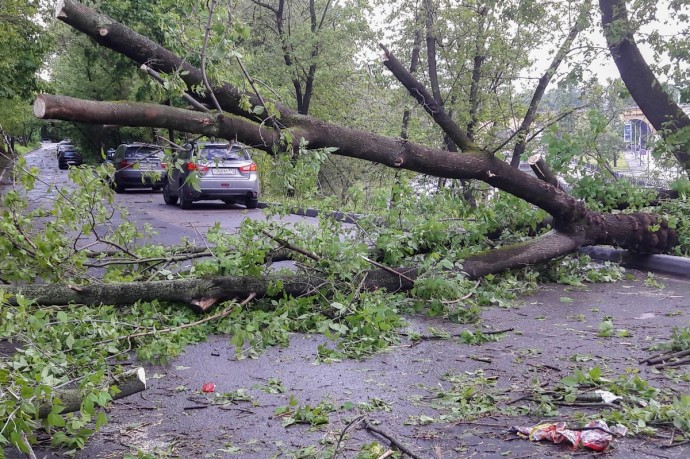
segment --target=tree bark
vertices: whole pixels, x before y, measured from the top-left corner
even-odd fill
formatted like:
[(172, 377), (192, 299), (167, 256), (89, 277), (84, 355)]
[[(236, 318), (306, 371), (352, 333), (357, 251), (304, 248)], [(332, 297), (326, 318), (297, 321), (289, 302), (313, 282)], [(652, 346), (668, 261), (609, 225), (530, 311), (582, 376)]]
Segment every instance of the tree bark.
[[(121, 399), (142, 391), (146, 390), (146, 379), (144, 367), (140, 367), (135, 369), (127, 371), (113, 378), (113, 379), (107, 386), (115, 385), (119, 389), (118, 393), (112, 396), (113, 400)], [(83, 399), (83, 396), (78, 389), (64, 389), (56, 391), (54, 396), (60, 399), (64, 408), (59, 414), (63, 414), (73, 412), (80, 410)], [(45, 418), (50, 414), (52, 407), (52, 403), (46, 403), (39, 406), (38, 415), (41, 419)]]
[[(625, 0), (599, 0), (604, 32), (611, 55), (625, 84), (634, 100), (651, 124), (662, 136), (667, 137), (681, 129), (690, 127), (690, 118), (671, 98), (664, 90), (642, 56), (636, 43), (628, 18)], [(687, 144), (673, 150), (673, 154), (683, 169), (690, 173), (690, 148)]]
[[(621, 218), (630, 216), (609, 215), (588, 211), (584, 204), (568, 194), (537, 178), (514, 169), (508, 164), (486, 153), (461, 154), (425, 148), (416, 144), (336, 126), (312, 120), (302, 128), (292, 130), (295, 139), (305, 138), (313, 148), (337, 147), (336, 154), (377, 162), (396, 168), (402, 168), (439, 177), (466, 179), (478, 179), (523, 199), (545, 210), (553, 216), (555, 229), (585, 245), (609, 244), (613, 241), (622, 248), (654, 253), (669, 251), (677, 241), (677, 233), (653, 215), (639, 214), (629, 222), (633, 227), (620, 226)], [(34, 101), (34, 113), (38, 118), (68, 120), (90, 123), (167, 128), (172, 127), (178, 130), (230, 139), (236, 138), (245, 143), (268, 146), (267, 139), (278, 142), (276, 132), (240, 118), (229, 116), (218, 119), (208, 114), (160, 105), (137, 103), (117, 103), (86, 101), (69, 97), (42, 94)], [(648, 226), (654, 226), (662, 224), (657, 231), (650, 230)]]
[[(151, 301), (155, 300), (176, 303), (183, 303), (197, 309), (194, 305), (202, 303), (206, 300), (213, 299), (217, 302), (241, 298), (253, 293), (264, 298), (277, 282), (282, 282), (283, 288), (277, 295), (285, 294), (299, 296), (332, 284), (332, 280), (311, 274), (291, 274), (289, 275), (266, 275), (259, 277), (233, 277), (191, 278), (142, 282), (131, 282), (100, 284), (94, 284), (86, 286), (34, 284), (19, 286), (5, 286), (5, 292), (14, 295), (21, 294), (34, 300), (39, 305), (61, 305), (76, 304), (96, 305), (100, 304), (129, 305), (137, 301)], [(417, 276), (415, 269), (402, 268), (397, 270), (402, 276), (383, 270), (365, 271), (357, 282), (362, 281), (362, 288), (369, 290), (383, 289), (391, 291), (403, 291), (411, 289), (414, 285), (406, 278), (413, 279)], [(8, 304), (17, 306), (16, 299), (9, 299)]]
[(485, 60), (485, 44), (486, 40), (485, 33), (485, 24), (489, 11), (488, 5), (483, 5), (478, 9), (477, 32), (475, 46), (475, 54), (473, 58), (473, 64), (470, 88), (470, 98), (469, 121), (467, 125), (467, 136), (474, 141), (475, 129), (478, 123), (479, 103), (479, 89), (482, 72), (482, 67)]

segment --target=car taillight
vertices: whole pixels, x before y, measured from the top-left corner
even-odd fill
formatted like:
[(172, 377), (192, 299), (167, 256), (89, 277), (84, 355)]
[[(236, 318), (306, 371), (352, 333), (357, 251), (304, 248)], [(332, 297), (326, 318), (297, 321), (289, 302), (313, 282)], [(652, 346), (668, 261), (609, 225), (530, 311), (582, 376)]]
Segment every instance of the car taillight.
[(122, 161), (119, 164), (120, 169), (121, 168), (125, 168), (130, 166), (132, 164), (125, 160)]
[(190, 171), (197, 171), (204, 172), (208, 170), (208, 166), (190, 162), (188, 163), (187, 164), (187, 170)]
[(256, 171), (257, 169), (256, 163), (251, 163), (250, 165), (242, 166), (239, 169), (243, 172), (247, 172)]
[(167, 163), (161, 162), (160, 165), (162, 169), (166, 169), (167, 167)]

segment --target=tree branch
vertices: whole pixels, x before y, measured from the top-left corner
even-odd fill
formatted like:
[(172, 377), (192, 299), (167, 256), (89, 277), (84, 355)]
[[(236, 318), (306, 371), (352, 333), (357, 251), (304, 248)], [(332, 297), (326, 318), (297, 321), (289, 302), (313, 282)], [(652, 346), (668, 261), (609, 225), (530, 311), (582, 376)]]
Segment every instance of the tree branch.
[(378, 45), (384, 52), (384, 64), (419, 103), (425, 110), (461, 150), (477, 150), (477, 148), (469, 138), (443, 109), (431, 94), (415, 79), (383, 44)]
[(538, 84), (534, 92), (527, 111), (521, 125), (516, 133), (518, 140), (514, 147), (511, 163), (511, 167), (518, 168), (521, 157), (525, 150), (527, 141), (527, 136), (536, 116), (537, 109), (548, 85), (563, 60), (569, 51), (577, 35), (583, 30), (587, 23), (587, 15), (590, 9), (591, 1), (587, 0), (580, 8), (579, 16), (547, 69), (540, 79)]

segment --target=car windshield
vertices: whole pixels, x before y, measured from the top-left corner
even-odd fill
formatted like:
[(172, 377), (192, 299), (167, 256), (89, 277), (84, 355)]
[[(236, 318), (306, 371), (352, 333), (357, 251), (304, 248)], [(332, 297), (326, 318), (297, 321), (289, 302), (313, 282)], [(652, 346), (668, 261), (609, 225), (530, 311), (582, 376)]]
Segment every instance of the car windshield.
[(226, 145), (214, 145), (203, 147), (201, 151), (201, 157), (207, 160), (249, 160), (250, 158), (248, 153), (237, 146), (230, 147)]
[(160, 150), (147, 147), (128, 148), (125, 154), (125, 158), (131, 160), (139, 160), (148, 158), (161, 159), (163, 156), (163, 152)]

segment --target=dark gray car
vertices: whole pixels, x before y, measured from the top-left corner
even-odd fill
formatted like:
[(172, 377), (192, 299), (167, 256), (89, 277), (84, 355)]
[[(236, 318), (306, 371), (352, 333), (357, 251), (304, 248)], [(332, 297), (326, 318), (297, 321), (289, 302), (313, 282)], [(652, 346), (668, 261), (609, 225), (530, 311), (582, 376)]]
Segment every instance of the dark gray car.
[(252, 159), (246, 147), (240, 144), (216, 143), (189, 144), (185, 150), (177, 153), (173, 159), (173, 165), (169, 172), (163, 190), (164, 199), (167, 204), (174, 205), (179, 201), (181, 209), (189, 209), (194, 201), (207, 200), (221, 200), (226, 203), (242, 203), (249, 209), (255, 209), (258, 204), (260, 190), (256, 164)]
[(166, 166), (163, 161), (164, 153), (161, 147), (156, 145), (139, 143), (131, 143), (129, 144), (121, 144), (117, 149), (112, 159), (115, 170), (113, 177), (113, 187), (117, 193), (122, 193), (128, 188), (151, 188), (155, 191), (161, 189), (165, 181), (166, 173)]
[(68, 169), (71, 166), (78, 166), (84, 163), (80, 153), (75, 149), (71, 150), (65, 150), (61, 151), (58, 160), (58, 168), (62, 170)]
[(75, 151), (76, 147), (70, 143), (59, 143), (56, 147), (56, 158), (59, 159), (61, 155), (64, 151)]

